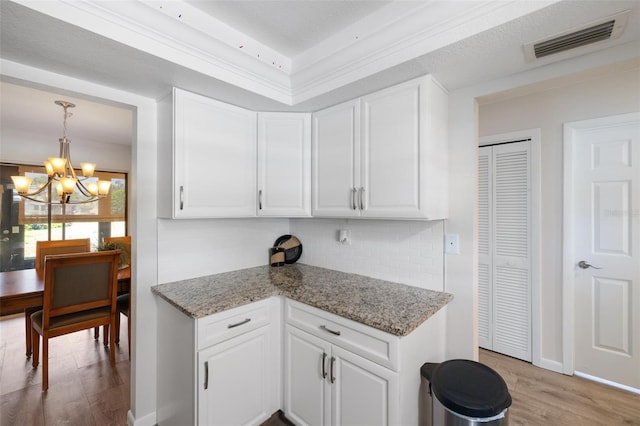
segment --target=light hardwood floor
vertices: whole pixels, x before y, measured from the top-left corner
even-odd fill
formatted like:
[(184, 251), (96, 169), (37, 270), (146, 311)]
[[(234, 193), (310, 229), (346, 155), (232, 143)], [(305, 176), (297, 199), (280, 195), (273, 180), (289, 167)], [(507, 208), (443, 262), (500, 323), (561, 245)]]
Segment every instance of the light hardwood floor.
[[(24, 356), (24, 320), (22, 315), (0, 317), (0, 425), (126, 425), (130, 398), (130, 364), (128, 360), (126, 317), (121, 317), (121, 343), (116, 349), (116, 368), (109, 367), (108, 351), (100, 341), (93, 340), (93, 329), (52, 339), (50, 347), (50, 384), (47, 393), (41, 392), (41, 371), (32, 369), (30, 360)], [(640, 396), (581, 378), (567, 376), (539, 368), (525, 362), (481, 349), (479, 361), (496, 370), (506, 381), (513, 400), (509, 413), (511, 425), (579, 426), (588, 425), (640, 425)], [(287, 422), (275, 416), (264, 424), (286, 426)]]
[(635, 394), (575, 376), (568, 376), (533, 366), (529, 363), (481, 349), (479, 361), (497, 371), (506, 382), (513, 402), (509, 410), (509, 425), (546, 425), (571, 426), (604, 425), (608, 426), (621, 425), (640, 425), (640, 395)]
[(109, 350), (102, 345), (102, 327), (99, 340), (94, 340), (92, 329), (50, 339), (49, 352), (49, 388), (47, 392), (41, 391), (41, 364), (35, 371), (31, 365), (31, 359), (25, 356), (24, 329), (24, 315), (0, 317), (0, 426), (19, 425), (127, 425), (127, 414), (130, 404), (130, 364), (128, 358), (127, 317), (121, 316), (121, 340), (116, 349), (116, 367), (112, 368), (109, 362)]

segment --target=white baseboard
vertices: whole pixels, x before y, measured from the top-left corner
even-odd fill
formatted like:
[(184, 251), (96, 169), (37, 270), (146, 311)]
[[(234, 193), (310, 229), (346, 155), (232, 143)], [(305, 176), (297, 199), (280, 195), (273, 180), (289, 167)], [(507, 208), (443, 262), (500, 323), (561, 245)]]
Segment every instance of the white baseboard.
[(553, 360), (544, 358), (540, 358), (539, 362), (533, 364), (541, 368), (564, 374), (563, 369), (563, 364), (560, 362)]
[(157, 413), (153, 412), (143, 417), (136, 419), (132, 413), (130, 409), (127, 416), (128, 418), (128, 426), (152, 426), (156, 425), (156, 414)]
[(593, 381), (607, 385), (633, 393), (640, 395), (640, 389), (634, 388), (630, 386), (625, 385), (611, 381), (594, 376), (586, 374), (581, 372), (575, 371), (573, 375), (580, 377)]

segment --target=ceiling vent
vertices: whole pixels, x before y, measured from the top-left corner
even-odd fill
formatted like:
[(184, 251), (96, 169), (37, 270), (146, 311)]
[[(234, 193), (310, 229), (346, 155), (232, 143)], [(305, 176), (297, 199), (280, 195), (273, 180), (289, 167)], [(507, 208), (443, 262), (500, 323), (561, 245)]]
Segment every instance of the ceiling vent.
[(567, 32), (556, 35), (552, 37), (529, 43), (524, 46), (526, 58), (528, 62), (541, 58), (585, 46), (595, 43), (619, 38), (623, 32), (627, 22), (630, 11), (626, 11), (580, 28), (575, 28)]

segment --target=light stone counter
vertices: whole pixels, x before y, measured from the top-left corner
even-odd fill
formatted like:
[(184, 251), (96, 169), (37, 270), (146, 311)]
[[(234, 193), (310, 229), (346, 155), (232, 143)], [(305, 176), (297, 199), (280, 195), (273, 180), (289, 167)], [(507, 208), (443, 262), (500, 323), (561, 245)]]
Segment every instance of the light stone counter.
[(300, 264), (278, 267), (262, 266), (153, 286), (151, 290), (190, 317), (199, 318), (257, 301), (276, 295), (280, 295), (364, 324), (398, 336), (407, 335), (453, 299), (451, 294), (424, 289), (348, 273)]

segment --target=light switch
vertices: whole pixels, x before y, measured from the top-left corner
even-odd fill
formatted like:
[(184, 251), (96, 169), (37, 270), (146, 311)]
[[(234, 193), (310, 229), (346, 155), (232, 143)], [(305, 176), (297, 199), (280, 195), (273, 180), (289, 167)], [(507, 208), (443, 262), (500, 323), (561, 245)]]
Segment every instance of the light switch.
[(450, 254), (459, 254), (459, 234), (445, 234), (445, 253)]

